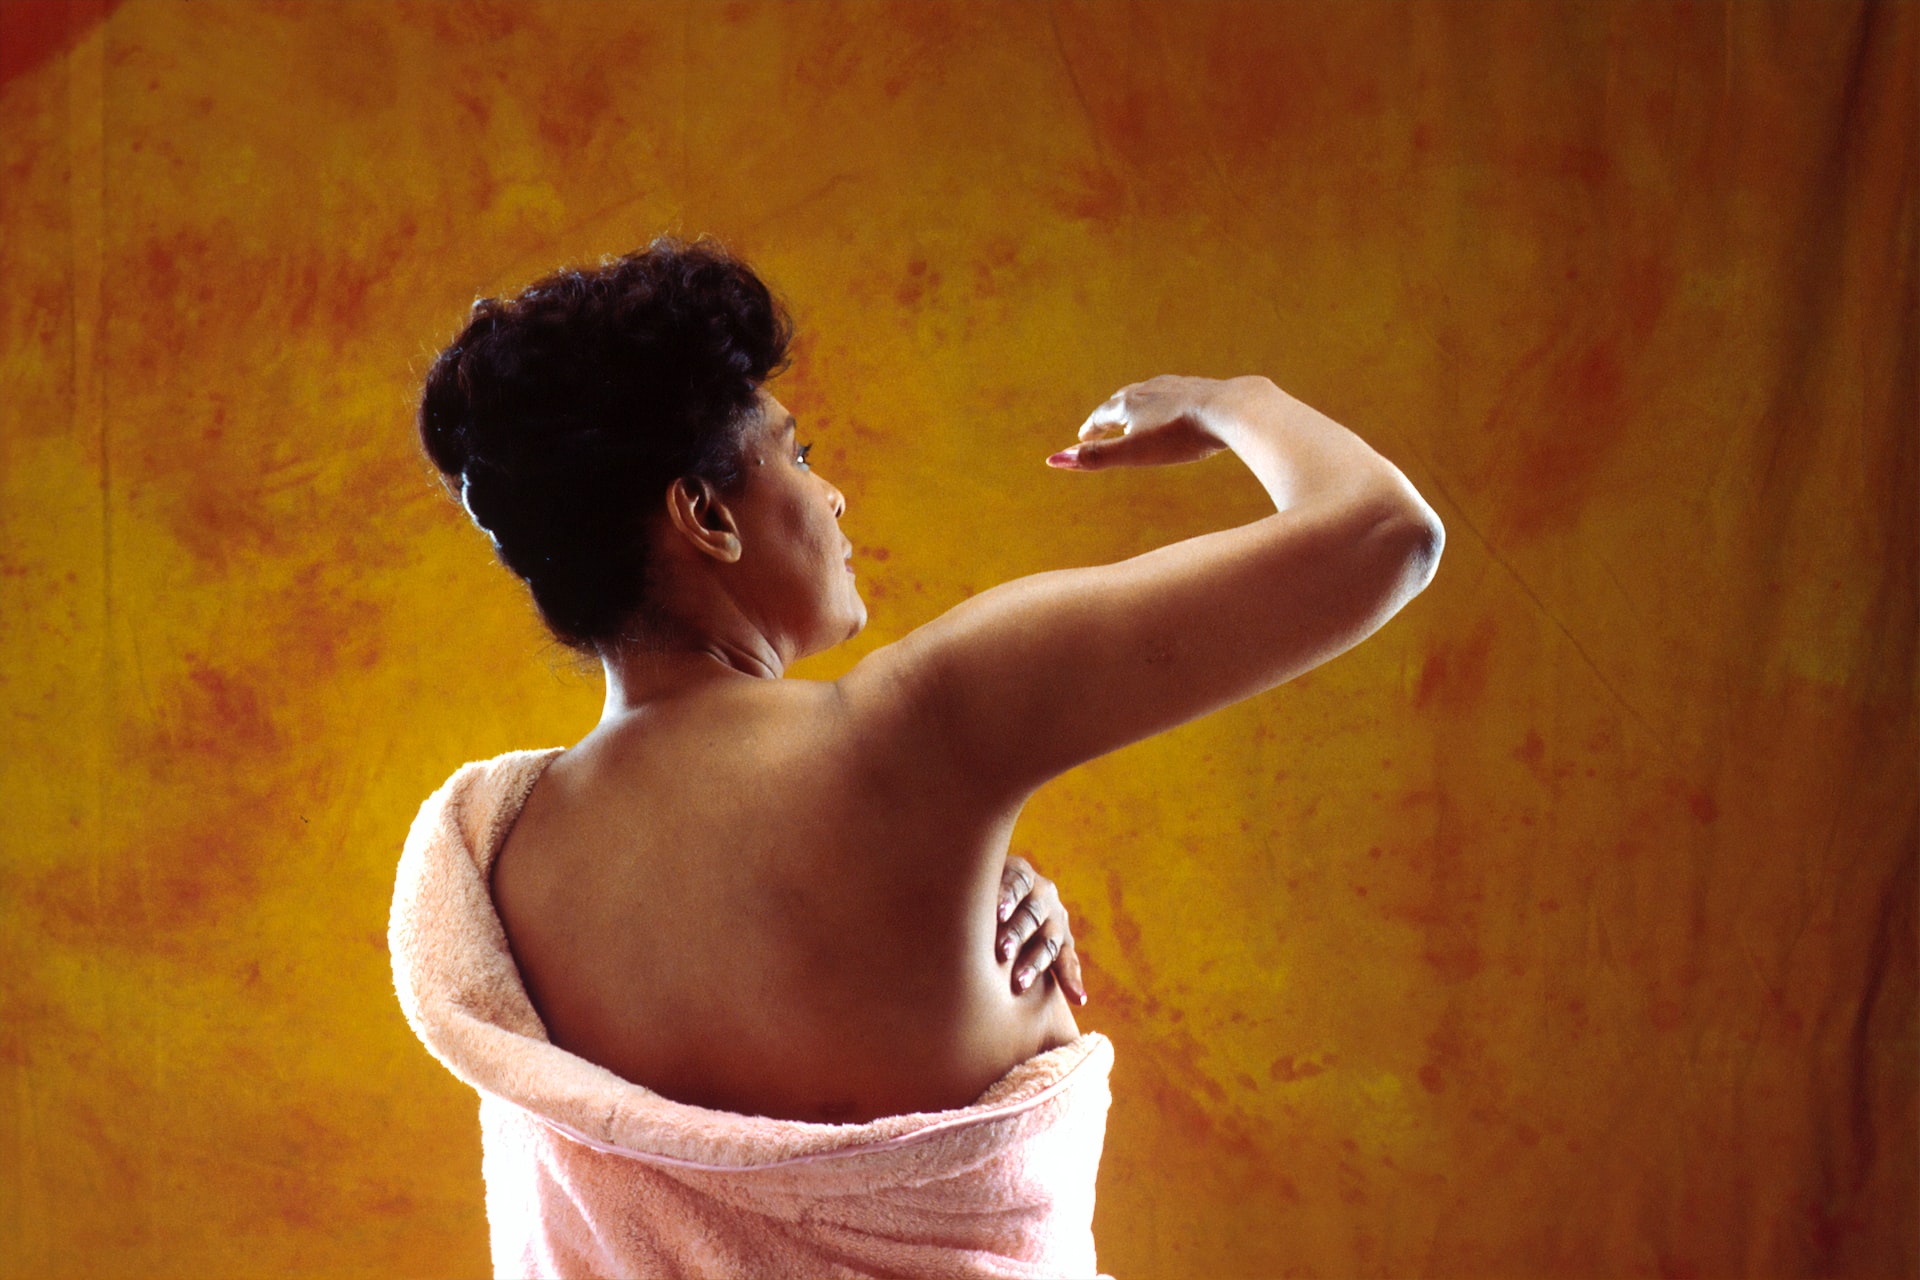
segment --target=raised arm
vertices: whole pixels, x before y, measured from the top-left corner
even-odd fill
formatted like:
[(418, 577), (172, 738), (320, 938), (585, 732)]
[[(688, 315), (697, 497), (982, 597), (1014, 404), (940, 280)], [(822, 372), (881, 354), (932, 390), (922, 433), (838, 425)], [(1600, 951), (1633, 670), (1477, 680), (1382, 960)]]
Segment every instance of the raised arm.
[(1188, 539), (1115, 564), (1034, 575), (985, 592), (864, 660), (841, 682), (850, 701), (884, 704), (900, 717), (907, 749), (939, 757), (959, 787), (1016, 799), (1072, 766), (1289, 680), (1350, 648), (1380, 627), (1432, 579), (1445, 537), (1437, 517), (1399, 470), (1351, 432), (1257, 376), (1230, 380), (1163, 377), (1125, 388), (1096, 410), (1081, 430), (1082, 443), (1048, 460), (1054, 466), (1083, 471), (1189, 462), (1229, 448), (1250, 468), (1275, 502), (1275, 513), (1240, 527)]

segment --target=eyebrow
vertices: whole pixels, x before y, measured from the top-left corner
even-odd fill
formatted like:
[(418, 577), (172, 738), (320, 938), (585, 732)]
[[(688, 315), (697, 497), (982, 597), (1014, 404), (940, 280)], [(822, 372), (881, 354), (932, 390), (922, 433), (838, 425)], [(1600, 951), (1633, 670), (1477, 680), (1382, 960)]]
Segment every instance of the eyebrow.
[(790, 434), (797, 431), (797, 419), (790, 413), (786, 416), (783, 426), (783, 431)]

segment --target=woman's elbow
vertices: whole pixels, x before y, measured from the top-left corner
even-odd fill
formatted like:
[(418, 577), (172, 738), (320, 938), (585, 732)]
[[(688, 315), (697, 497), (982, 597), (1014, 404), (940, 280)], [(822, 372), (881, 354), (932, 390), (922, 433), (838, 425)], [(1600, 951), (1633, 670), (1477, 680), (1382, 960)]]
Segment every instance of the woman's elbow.
[(1376, 563), (1380, 566), (1385, 596), (1382, 623), (1427, 587), (1435, 575), (1444, 549), (1445, 529), (1438, 517), (1423, 502), (1383, 522), (1376, 535), (1379, 539)]
[(1409, 564), (1416, 594), (1428, 585), (1436, 574), (1444, 549), (1446, 539), (1445, 528), (1438, 515), (1423, 503), (1422, 508), (1416, 515), (1412, 544), (1409, 551)]

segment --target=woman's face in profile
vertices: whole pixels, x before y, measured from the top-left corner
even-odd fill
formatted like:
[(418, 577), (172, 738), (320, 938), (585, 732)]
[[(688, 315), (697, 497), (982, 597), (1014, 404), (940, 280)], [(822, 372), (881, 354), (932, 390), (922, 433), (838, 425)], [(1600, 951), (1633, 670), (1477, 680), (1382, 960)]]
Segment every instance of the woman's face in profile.
[(838, 525), (846, 506), (843, 494), (810, 467), (793, 415), (764, 387), (758, 393), (760, 412), (742, 436), (745, 479), (728, 501), (742, 538), (740, 566), (769, 635), (785, 635), (797, 650), (795, 658), (832, 647), (857, 634), (865, 625), (867, 610), (859, 595), (850, 561), (852, 546)]

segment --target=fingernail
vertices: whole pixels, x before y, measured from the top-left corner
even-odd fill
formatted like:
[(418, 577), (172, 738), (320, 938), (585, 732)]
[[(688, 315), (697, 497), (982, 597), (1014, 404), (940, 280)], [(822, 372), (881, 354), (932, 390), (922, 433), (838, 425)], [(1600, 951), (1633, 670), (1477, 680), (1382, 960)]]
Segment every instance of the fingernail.
[(1079, 452), (1079, 446), (1073, 446), (1055, 453), (1047, 458), (1047, 465), (1058, 468), (1069, 469), (1077, 467)]
[(998, 945), (998, 955), (1001, 960), (1006, 960), (1012, 955), (1012, 938), (1003, 938)]
[(1015, 984), (1018, 989), (1023, 990), (1033, 981), (1033, 973), (1031, 969), (1022, 969), (1015, 975)]
[(1009, 899), (1002, 899), (999, 903), (997, 908), (999, 920), (1005, 922), (1009, 917), (1014, 903)]

